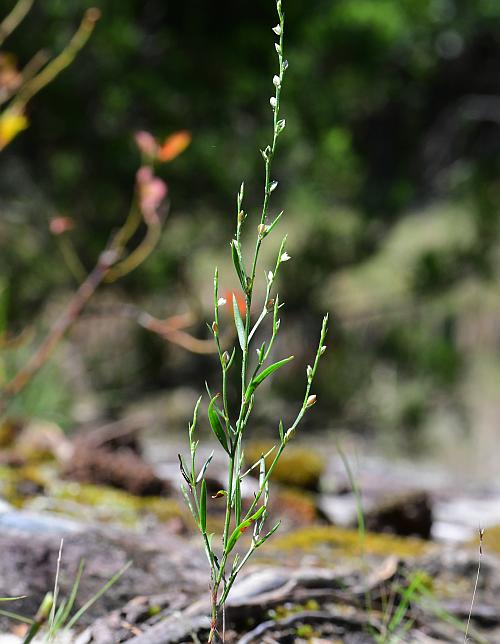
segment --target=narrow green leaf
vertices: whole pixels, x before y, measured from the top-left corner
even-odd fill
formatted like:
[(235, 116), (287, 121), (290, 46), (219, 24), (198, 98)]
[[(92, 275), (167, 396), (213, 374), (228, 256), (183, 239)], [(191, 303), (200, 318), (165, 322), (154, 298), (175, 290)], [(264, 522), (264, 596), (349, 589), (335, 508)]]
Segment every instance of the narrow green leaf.
[(84, 561), (80, 560), (76, 578), (71, 590), (70, 595), (65, 606), (65, 609), (61, 617), (61, 624), (65, 624), (72, 610), (75, 603), (78, 592), (79, 587), (81, 578), (84, 570)]
[(243, 323), (237, 302), (237, 301), (235, 296), (233, 292), (233, 311), (235, 323), (236, 328), (241, 349), (244, 351), (245, 349), (245, 332)]
[(183, 485), (181, 485), (181, 490), (187, 505), (196, 523), (198, 522), (198, 518), (195, 511), (188, 493), (187, 488)]
[(266, 235), (268, 235), (273, 229), (277, 224), (281, 218), (283, 214), (283, 211), (281, 211), (274, 220), (269, 226), (266, 232)]
[(105, 593), (111, 586), (115, 584), (118, 580), (128, 569), (132, 565), (132, 561), (129, 561), (94, 594), (76, 613), (71, 619), (66, 626), (66, 630), (71, 630), (85, 612)]
[(239, 243), (236, 239), (233, 239), (231, 243), (232, 255), (233, 264), (235, 268), (237, 274), (241, 285), (245, 293), (247, 292), (247, 281), (246, 272), (243, 264), (243, 260)]
[(244, 396), (247, 401), (251, 396), (258, 385), (260, 384), (268, 377), (277, 370), (292, 360), (293, 360), (294, 356), (289, 357), (273, 364), (268, 367), (255, 377), (252, 380), (248, 386)]
[(247, 519), (240, 523), (235, 529), (229, 538), (228, 543), (226, 549), (226, 554), (230, 553), (238, 540), (251, 524), (260, 518), (260, 516), (265, 512), (265, 507), (261, 506), (254, 514)]
[(196, 483), (198, 483), (203, 479), (208, 466), (213, 458), (214, 452), (212, 451), (210, 455), (202, 467), (196, 479)]
[(236, 350), (237, 349), (233, 348), (229, 361), (227, 363), (226, 367), (226, 371), (228, 371), (231, 367), (234, 361)]
[(215, 401), (219, 395), (218, 393), (216, 396), (212, 398), (208, 408), (208, 414), (209, 420), (212, 430), (217, 438), (224, 449), (229, 455), (230, 452), (228, 446), (227, 439), (226, 435), (221, 423), (219, 416), (215, 407)]
[(260, 458), (259, 465), (259, 488), (263, 488), (262, 487), (264, 483), (266, 471), (265, 458), (263, 454), (262, 454)]
[(202, 533), (206, 533), (206, 526), (207, 512), (206, 507), (207, 495), (206, 482), (204, 478), (201, 483), (200, 502), (200, 528)]
[(4, 616), (10, 619), (12, 619), (26, 624), (31, 625), (35, 622), (32, 618), (29, 618), (14, 612), (1, 609), (0, 610), (0, 616)]
[(190, 438), (192, 438), (193, 433), (196, 428), (199, 408), (202, 398), (201, 394), (195, 405), (195, 407), (193, 413), (193, 417), (192, 421), (189, 425), (189, 430)]
[(256, 548), (262, 545), (279, 527), (282, 521), (278, 521), (272, 529), (263, 537), (256, 542), (255, 545)]

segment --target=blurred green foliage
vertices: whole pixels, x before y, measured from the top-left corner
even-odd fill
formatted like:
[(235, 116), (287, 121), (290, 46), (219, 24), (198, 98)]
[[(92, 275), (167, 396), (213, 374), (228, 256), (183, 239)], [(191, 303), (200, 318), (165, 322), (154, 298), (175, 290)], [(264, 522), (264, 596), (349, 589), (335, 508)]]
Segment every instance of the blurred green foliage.
[[(288, 264), (283, 289), (288, 311), (306, 337), (326, 305), (333, 313), (333, 348), (320, 385), (325, 411), (352, 423), (379, 421), (371, 417), (377, 365), (393, 370), (402, 391), (408, 383), (422, 382), (418, 396), (412, 388), (395, 424), (418, 425), (436, 396), (427, 397), (427, 391), (449, 393), (463, 377), (466, 362), (455, 331), (465, 305), (459, 289), (470, 280), (496, 280), (500, 191), (500, 4), (494, 0), (327, 0), (286, 0), (289, 73), (283, 99), (288, 126), (277, 164), (281, 190), (278, 199), (288, 204), (293, 261)], [(78, 222), (74, 243), (88, 268), (124, 216), (139, 159), (131, 134), (141, 128), (161, 137), (180, 128), (192, 131), (194, 141), (186, 153), (160, 170), (169, 185), (172, 208), (160, 250), (126, 280), (127, 297), (170, 300), (199, 292), (200, 284), (193, 284), (193, 255), (225, 245), (232, 227), (234, 195), (242, 177), (246, 182), (250, 213), (258, 203), (263, 168), (258, 150), (270, 131), (269, 97), (273, 70), (272, 3), (177, 3), (161, 0), (95, 0), (104, 14), (87, 48), (70, 69), (41, 93), (29, 108), (30, 128), (4, 152), (0, 173), (1, 234), (7, 242), (0, 256), (0, 272), (9, 285), (12, 324), (21, 326), (41, 309), (49, 294), (72, 286), (72, 279), (60, 261), (54, 262), (55, 242), (47, 230), (47, 218), (60, 211)], [(39, 49), (58, 50), (66, 42), (90, 1), (42, 0), (5, 45), (24, 63)], [(151, 358), (156, 384), (170, 383), (176, 378), (154, 353)], [(426, 235), (407, 226), (391, 247), (391, 238), (419, 211)], [(395, 310), (422, 309), (416, 324), (411, 315), (391, 317)], [(13, 3), (0, 0), (0, 9), (4, 14)], [(283, 389), (291, 395), (297, 387), (291, 381)], [(443, 217), (429, 206), (442, 203)], [(434, 225), (442, 242), (433, 243)], [(423, 240), (409, 249), (405, 247), (417, 237)], [(360, 298), (367, 305), (351, 309)], [(304, 342), (304, 356), (314, 338)]]

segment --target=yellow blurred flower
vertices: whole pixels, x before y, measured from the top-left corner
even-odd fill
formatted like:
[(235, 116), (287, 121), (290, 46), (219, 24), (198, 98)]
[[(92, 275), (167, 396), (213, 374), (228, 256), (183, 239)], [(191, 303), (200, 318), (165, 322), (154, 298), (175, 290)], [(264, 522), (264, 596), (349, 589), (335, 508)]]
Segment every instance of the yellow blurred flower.
[(2, 149), (14, 139), (20, 132), (28, 127), (28, 119), (24, 114), (6, 110), (0, 116), (0, 150)]

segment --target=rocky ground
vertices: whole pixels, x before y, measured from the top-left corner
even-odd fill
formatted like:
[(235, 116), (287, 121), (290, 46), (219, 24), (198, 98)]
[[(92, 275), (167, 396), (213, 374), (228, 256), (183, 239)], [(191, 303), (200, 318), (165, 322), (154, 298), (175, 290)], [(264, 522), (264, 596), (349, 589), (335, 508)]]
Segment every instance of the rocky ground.
[[(284, 520), (281, 531), (265, 545), (234, 589), (225, 612), (225, 642), (229, 643), (416, 642), (463, 642), (479, 561), (479, 523), (485, 528), (478, 587), (471, 613), (469, 642), (500, 643), (500, 614), (497, 597), (500, 590), (500, 528), (500, 496), (493, 488), (467, 483), (412, 463), (389, 461), (366, 454), (351, 463), (360, 490), (367, 533), (357, 528), (357, 499), (339, 453), (333, 449), (318, 451), (299, 444), (291, 449), (276, 476), (271, 514)], [(62, 538), (64, 542), (59, 573), (60, 599), (69, 595), (82, 560), (86, 561), (78, 593), (79, 606), (96, 594), (113, 575), (130, 561), (131, 565), (83, 616), (66, 640), (80, 644), (126, 642), (138, 644), (160, 644), (205, 641), (208, 627), (208, 570), (199, 541), (177, 491), (176, 442), (157, 438), (140, 443), (134, 422), (109, 424), (69, 441), (55, 427), (8, 429), (15, 435), (5, 436), (0, 469), (0, 548), (0, 596), (27, 596), (8, 605), (8, 610), (33, 617), (46, 592), (53, 588)], [(28, 627), (3, 615), (0, 642), (20, 642)], [(221, 525), (221, 510), (213, 500), (210, 519), (215, 532)], [(211, 485), (220, 490), (222, 466), (215, 457)], [(263, 443), (252, 443), (247, 457), (263, 452)], [(251, 497), (254, 484), (249, 480), (243, 492)]]

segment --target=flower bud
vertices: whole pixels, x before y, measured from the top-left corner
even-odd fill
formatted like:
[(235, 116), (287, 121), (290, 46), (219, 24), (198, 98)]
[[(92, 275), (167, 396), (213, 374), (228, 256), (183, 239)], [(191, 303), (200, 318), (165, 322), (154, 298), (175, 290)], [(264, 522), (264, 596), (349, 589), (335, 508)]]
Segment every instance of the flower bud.
[(216, 322), (214, 320), (211, 327), (214, 334), (215, 335), (219, 334), (218, 333), (218, 326)]
[(313, 394), (309, 396), (306, 403), (306, 408), (308, 408), (314, 405), (316, 401), (317, 397), (317, 396)]
[(276, 97), (272, 96), (269, 100), (270, 103), (273, 108), (276, 108), (277, 104), (277, 100)]
[(279, 76), (275, 75), (273, 78), (273, 83), (277, 88), (281, 87), (281, 78), (280, 80)]
[(258, 232), (259, 236), (264, 236), (268, 229), (268, 226), (265, 224), (260, 224), (258, 227)]
[(280, 24), (277, 24), (276, 26), (272, 28), (272, 30), (277, 36), (281, 35), (281, 28)]
[(227, 365), (230, 359), (230, 355), (229, 355), (228, 351), (224, 351), (222, 355), (222, 360), (225, 366), (226, 365)]
[(327, 345), (323, 345), (320, 350), (320, 355), (323, 355), (325, 352), (327, 347), (325, 346)]
[(307, 367), (307, 378), (310, 380), (312, 377), (313, 371), (311, 366), (309, 364)]

